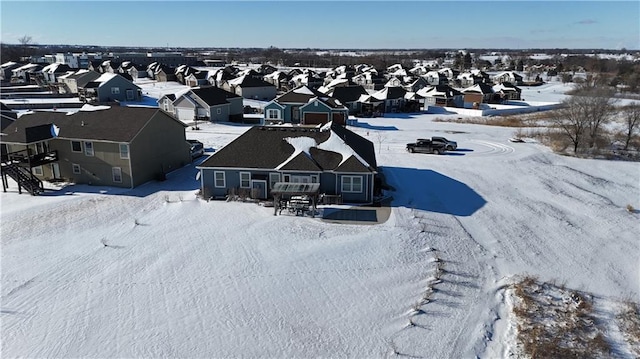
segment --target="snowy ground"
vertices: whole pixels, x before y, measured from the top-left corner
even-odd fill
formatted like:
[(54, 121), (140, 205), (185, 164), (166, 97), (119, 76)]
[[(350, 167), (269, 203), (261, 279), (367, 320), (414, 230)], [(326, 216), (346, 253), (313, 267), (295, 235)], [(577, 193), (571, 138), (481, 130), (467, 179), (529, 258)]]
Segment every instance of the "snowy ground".
[[(640, 296), (640, 246), (637, 238), (639, 214), (626, 211), (627, 203), (640, 208), (638, 163), (577, 159), (559, 156), (537, 142), (509, 143), (514, 129), (431, 121), (436, 115), (398, 115), (394, 117), (363, 119), (352, 129), (374, 142), (382, 171), (393, 188), (392, 214), (386, 223), (366, 226), (326, 223), (317, 218), (273, 215), (273, 209), (247, 203), (203, 201), (196, 198), (198, 186), (194, 164), (170, 174), (166, 182), (152, 182), (132, 190), (73, 185), (39, 197), (17, 194), (15, 186), (1, 195), (1, 335), (2, 357), (387, 357), (395, 353), (428, 358), (491, 358), (507, 356), (514, 344), (505, 285), (526, 274), (593, 294), (601, 303)], [(230, 124), (204, 124), (199, 132), (188, 129), (187, 137), (201, 140), (210, 154), (249, 128)], [(408, 141), (440, 134), (458, 142), (460, 150), (443, 156), (407, 153), (403, 148)], [(534, 87), (522, 96), (532, 100), (552, 101), (557, 94)], [(620, 357), (632, 357), (627, 347), (618, 346)]]

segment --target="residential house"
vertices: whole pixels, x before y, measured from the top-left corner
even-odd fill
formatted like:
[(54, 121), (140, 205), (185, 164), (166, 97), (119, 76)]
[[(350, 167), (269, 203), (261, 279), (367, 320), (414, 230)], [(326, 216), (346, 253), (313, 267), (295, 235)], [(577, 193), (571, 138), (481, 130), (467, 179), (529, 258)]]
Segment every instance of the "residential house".
[(447, 83), (440, 83), (440, 85), (449, 84), (453, 84), (455, 81), (460, 72), (457, 70), (448, 67), (444, 67), (436, 71), (439, 73), (443, 75), (447, 78)]
[(229, 92), (217, 87), (204, 87), (202, 88), (192, 89), (177, 97), (173, 103), (176, 118), (183, 122), (188, 123), (199, 120), (217, 122), (241, 122), (243, 119), (243, 100), (241, 96)]
[(250, 196), (261, 199), (273, 198), (272, 191), (276, 183), (318, 183), (320, 195), (340, 196), (343, 202), (356, 203), (369, 203), (373, 202), (377, 166), (373, 144), (366, 139), (339, 125), (332, 124), (321, 127), (293, 126), (254, 126), (224, 147), (218, 150), (197, 168), (200, 170), (201, 192), (206, 198), (224, 198), (228, 195)]
[(59, 77), (67, 74), (75, 72), (75, 69), (73, 69), (67, 65), (57, 63), (53, 63), (42, 68), (42, 75), (44, 80), (46, 84), (51, 84), (59, 82)]
[(477, 108), (482, 103), (493, 103), (494, 101), (495, 93), (493, 89), (490, 85), (480, 82), (461, 91), (464, 97), (464, 107), (472, 107)]
[(326, 95), (331, 97), (337, 100), (349, 109), (349, 114), (355, 114), (361, 112), (361, 109), (358, 100), (363, 95), (368, 95), (367, 91), (360, 85), (354, 85), (352, 86), (339, 86), (329, 89)]
[(427, 110), (428, 106), (451, 107), (457, 107), (462, 108), (464, 105), (464, 98), (462, 93), (448, 85), (439, 85), (437, 86), (425, 88), (416, 93), (424, 98), (424, 110)]
[(103, 61), (101, 60), (92, 60), (88, 62), (88, 66), (87, 69), (100, 73), (102, 73), (106, 72), (105, 69), (102, 64), (103, 64)]
[(289, 86), (289, 82), (291, 78), (285, 73), (281, 71), (276, 71), (272, 73), (264, 76), (263, 79), (268, 82), (274, 85), (278, 91), (285, 91), (285, 92), (290, 90)]
[(348, 110), (343, 104), (327, 95), (306, 86), (301, 86), (286, 93), (276, 98), (267, 104), (264, 109), (265, 119), (266, 123), (318, 124), (332, 121), (336, 124), (345, 124), (348, 117)]
[(134, 63), (130, 61), (125, 61), (121, 63), (119, 70), (118, 68), (118, 73), (123, 74), (128, 74), (132, 79), (145, 78), (148, 76), (146, 69), (143, 65)]
[(175, 74), (175, 69), (171, 67), (161, 64), (155, 68), (155, 70), (154, 77), (156, 81), (161, 82), (177, 81), (177, 78)]
[(88, 82), (84, 87), (79, 87), (78, 91), (80, 99), (84, 102), (90, 102), (105, 103), (115, 101), (141, 101), (141, 88), (136, 85), (131, 81), (119, 74), (111, 73), (106, 72), (95, 80)]
[(493, 86), (493, 90), (499, 97), (501, 101), (512, 100), (521, 100), (521, 96), (522, 90), (518, 87), (508, 82), (502, 82), (501, 84), (497, 84)]
[(24, 65), (19, 63), (9, 61), (11, 62), (6, 62), (1, 65), (0, 68), (0, 81), (4, 82), (7, 81), (7, 82), (11, 80), (12, 74), (12, 70), (13, 70), (22, 66)]
[(44, 66), (37, 64), (29, 63), (16, 68), (10, 71), (12, 72), (10, 83), (26, 84), (30, 84), (35, 83), (37, 75), (41, 70)]
[(276, 97), (277, 89), (274, 85), (265, 81), (261, 78), (256, 78), (249, 75), (244, 75), (237, 78), (227, 81), (223, 84), (222, 88), (230, 92), (234, 93), (247, 99), (253, 99), (267, 101), (274, 99)]
[(405, 96), (407, 92), (403, 87), (398, 86), (396, 87), (385, 87), (382, 89), (369, 96), (364, 95), (359, 100), (364, 112), (399, 112), (403, 110), (406, 101)]
[(425, 79), (429, 86), (432, 86), (445, 85), (449, 84), (449, 78), (448, 78), (446, 73), (441, 72), (437, 71), (430, 71), (423, 75), (424, 80)]
[(314, 71), (306, 69), (303, 73), (293, 76), (290, 81), (290, 87), (294, 88), (302, 86), (305, 86), (309, 88), (317, 88), (323, 85), (325, 79)]
[(131, 188), (155, 179), (163, 179), (165, 174), (181, 167), (191, 162), (190, 147), (185, 140), (185, 125), (158, 109), (121, 107), (117, 106), (105, 110), (89, 111), (79, 111), (70, 115), (63, 112), (38, 112), (21, 116), (3, 131), (3, 143), (7, 143), (10, 161), (4, 164), (20, 167), (20, 171), (27, 174), (32, 173), (40, 180), (62, 180), (75, 183)]
[(416, 92), (421, 89), (430, 86), (427, 80), (423, 77), (418, 77), (417, 79), (410, 81), (409, 81), (403, 86), (407, 92)]
[(189, 74), (184, 78), (185, 84), (186, 85), (192, 87), (207, 86), (209, 85), (208, 76), (209, 72), (207, 71), (197, 71)]
[(97, 72), (90, 70), (82, 69), (70, 74), (59, 77), (60, 84), (59, 87), (60, 87), (59, 91), (64, 93), (68, 93), (75, 94), (79, 93), (79, 88), (84, 88), (88, 83), (97, 79), (102, 75)]
[(379, 75), (377, 71), (367, 71), (362, 73), (354, 75), (352, 80), (355, 84), (362, 85), (365, 89), (370, 90), (379, 90), (383, 88), (385, 83), (388, 81), (385, 77)]
[(479, 70), (475, 69), (470, 71), (459, 74), (456, 78), (456, 83), (460, 86), (466, 88), (474, 85), (478, 83), (490, 83), (490, 76), (486, 73)]
[(494, 76), (493, 79), (494, 84), (500, 84), (504, 82), (507, 82), (517, 86), (519, 85), (523, 85), (523, 77), (515, 72), (511, 71), (504, 71)]

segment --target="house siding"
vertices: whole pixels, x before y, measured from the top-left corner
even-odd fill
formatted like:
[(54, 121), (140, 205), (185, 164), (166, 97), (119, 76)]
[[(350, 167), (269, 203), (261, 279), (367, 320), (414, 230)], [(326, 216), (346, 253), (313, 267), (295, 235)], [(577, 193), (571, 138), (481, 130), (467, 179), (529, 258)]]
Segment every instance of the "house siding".
[(251, 87), (239, 88), (238, 94), (247, 99), (256, 99), (260, 100), (269, 101), (275, 98), (277, 93), (276, 89), (273, 85), (268, 87)]
[[(98, 87), (97, 92), (98, 101), (102, 102), (119, 101), (140, 101), (140, 96), (139, 92), (140, 88), (121, 76), (116, 76), (111, 79)], [(127, 99), (126, 94), (127, 90), (133, 90), (133, 99)], [(112, 94), (112, 88), (119, 88), (119, 94)]]
[(151, 119), (138, 136), (135, 137), (130, 146), (130, 154), (133, 171), (133, 185), (137, 186), (143, 183), (147, 182), (181, 167), (191, 162), (190, 147), (186, 141), (185, 130), (184, 126), (170, 117), (168, 114), (158, 111)]
[[(71, 142), (76, 140), (62, 139), (49, 140), (49, 150), (54, 150), (58, 151), (58, 162), (60, 174), (60, 178), (73, 183), (84, 184), (123, 187), (131, 187), (131, 174), (129, 170), (129, 159), (120, 159), (120, 143), (103, 142), (92, 140), (93, 145), (94, 155), (90, 156), (85, 155), (84, 150), (84, 140), (77, 140), (82, 143), (82, 152), (72, 152)], [(50, 164), (41, 166), (44, 174), (36, 176), (43, 180), (48, 180), (54, 178)], [(122, 171), (122, 183), (113, 182), (112, 173), (112, 167), (120, 167)], [(9, 152), (21, 150), (26, 146), (16, 145), (10, 145)], [(81, 174), (73, 174), (73, 164), (79, 165), (81, 170)]]
[[(230, 109), (230, 105), (228, 104), (221, 104), (223, 105), (211, 106), (209, 109), (210, 116), (209, 117), (211, 122), (224, 122), (229, 121)], [(218, 113), (218, 110), (220, 110), (220, 113)]]

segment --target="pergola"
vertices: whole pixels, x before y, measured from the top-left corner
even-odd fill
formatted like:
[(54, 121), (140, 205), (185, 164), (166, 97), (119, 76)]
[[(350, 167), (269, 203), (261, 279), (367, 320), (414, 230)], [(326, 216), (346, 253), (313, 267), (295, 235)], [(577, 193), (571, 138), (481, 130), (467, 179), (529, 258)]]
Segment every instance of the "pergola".
[(303, 213), (311, 208), (312, 217), (315, 217), (315, 210), (317, 209), (317, 205), (320, 186), (320, 183), (304, 183), (278, 182), (273, 185), (271, 193), (274, 197), (274, 215), (278, 215), (278, 210), (283, 211), (281, 210), (287, 208), (292, 212), (305, 214)]

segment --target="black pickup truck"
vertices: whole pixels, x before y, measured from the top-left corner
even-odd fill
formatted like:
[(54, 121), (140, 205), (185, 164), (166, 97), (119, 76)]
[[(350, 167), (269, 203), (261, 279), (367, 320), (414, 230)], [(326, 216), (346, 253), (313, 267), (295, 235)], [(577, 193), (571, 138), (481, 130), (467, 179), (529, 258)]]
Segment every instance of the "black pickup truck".
[(416, 143), (408, 143), (406, 146), (406, 150), (411, 153), (417, 152), (432, 153), (443, 154), (446, 150), (446, 144), (439, 142), (434, 142), (429, 139), (417, 139)]

